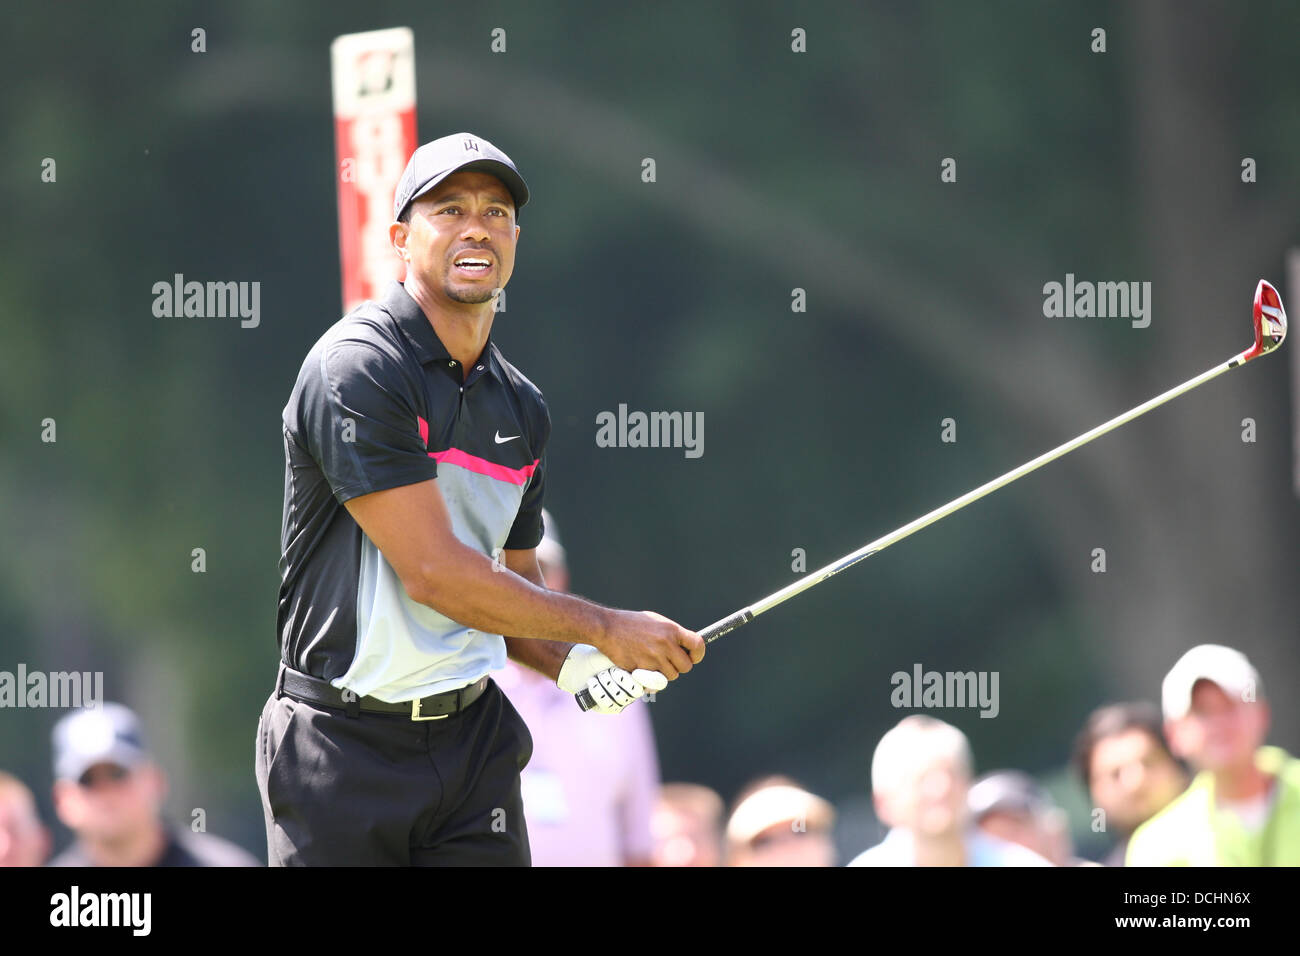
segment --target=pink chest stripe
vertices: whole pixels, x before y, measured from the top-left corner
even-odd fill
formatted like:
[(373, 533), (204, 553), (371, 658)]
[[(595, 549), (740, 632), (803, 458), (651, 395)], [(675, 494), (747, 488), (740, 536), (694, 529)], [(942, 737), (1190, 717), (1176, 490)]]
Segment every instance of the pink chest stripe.
[[(428, 455), (440, 463), (452, 464), (491, 478), (522, 486), (527, 483), (538, 467), (539, 459), (521, 468), (513, 468), (495, 463), (455, 448), (450, 448), (443, 451), (429, 451)], [(418, 417), (419, 434), (427, 449), (428, 445), (429, 428), (426, 419)]]

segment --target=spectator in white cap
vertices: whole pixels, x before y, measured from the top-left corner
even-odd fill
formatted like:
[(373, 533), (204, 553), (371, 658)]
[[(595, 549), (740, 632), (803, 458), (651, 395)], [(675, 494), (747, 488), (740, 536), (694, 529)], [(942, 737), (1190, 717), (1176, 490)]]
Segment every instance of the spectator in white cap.
[(1205, 644), (1190, 649), (1172, 668), (1162, 684), (1162, 706), (1166, 732), (1172, 751), (1199, 772), (1184, 793), (1136, 830), (1129, 842), (1126, 866), (1198, 865), (1203, 866), (1300, 866), (1300, 763), (1280, 748), (1263, 745), (1269, 731), (1270, 713), (1258, 672), (1241, 652), (1219, 645)]
[(883, 736), (874, 753), (871, 769), (873, 799), (878, 817), (891, 828), (882, 842), (853, 859), (849, 866), (1051, 866), (1050, 862), (1026, 848), (980, 831), (974, 826), (967, 803), (973, 764), (968, 740), (958, 728), (924, 715), (910, 715)]
[(77, 840), (48, 864), (52, 866), (99, 867), (262, 866), (260, 862), (235, 845), (214, 836), (171, 827), (160, 813), (167, 789), (166, 777), (147, 751), (136, 716), (124, 705), (106, 702), (97, 707), (78, 710), (61, 719), (53, 731), (55, 777), (53, 796), (57, 818), (74, 832)]
[(754, 781), (742, 790), (726, 826), (727, 862), (729, 866), (804, 867), (829, 867), (835, 865), (835, 850), (831, 835), (836, 813), (829, 802), (807, 791), (788, 778), (773, 776)]

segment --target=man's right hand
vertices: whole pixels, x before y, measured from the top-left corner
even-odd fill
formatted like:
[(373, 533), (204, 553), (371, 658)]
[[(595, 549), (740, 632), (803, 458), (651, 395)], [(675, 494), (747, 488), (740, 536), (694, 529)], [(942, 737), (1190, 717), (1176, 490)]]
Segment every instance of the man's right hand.
[(612, 617), (600, 642), (594, 645), (617, 666), (629, 672), (639, 669), (658, 671), (670, 681), (687, 672), (705, 656), (705, 642), (697, 633), (686, 629), (660, 614), (648, 611), (637, 612), (611, 609)]

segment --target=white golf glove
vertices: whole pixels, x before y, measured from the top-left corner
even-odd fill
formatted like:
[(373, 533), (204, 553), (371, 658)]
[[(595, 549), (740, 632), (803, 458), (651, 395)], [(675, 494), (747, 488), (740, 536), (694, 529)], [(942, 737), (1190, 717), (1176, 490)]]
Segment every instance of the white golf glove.
[(630, 672), (616, 666), (609, 658), (592, 646), (576, 643), (563, 663), (556, 683), (559, 688), (574, 695), (586, 689), (596, 704), (594, 712), (606, 714), (616, 714), (649, 691), (656, 692), (667, 688), (667, 677), (656, 671), (641, 668)]

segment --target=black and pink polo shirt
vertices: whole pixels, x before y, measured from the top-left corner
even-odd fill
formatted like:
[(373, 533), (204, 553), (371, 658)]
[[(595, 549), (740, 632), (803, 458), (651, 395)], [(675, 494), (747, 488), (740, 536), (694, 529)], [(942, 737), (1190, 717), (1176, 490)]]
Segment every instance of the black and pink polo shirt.
[(352, 497), (436, 478), (458, 540), (490, 557), (502, 549), (530, 549), (541, 543), (545, 448), (551, 424), (542, 393), (489, 343), (467, 376), (441, 343), (420, 307), (399, 283), (393, 282), (380, 301), (367, 301), (330, 328), (309, 351), (282, 416), (286, 466), (278, 615), (280, 655), (289, 666), (365, 696), (400, 702), (465, 686), (507, 662), (503, 636), (475, 631), (410, 598), (394, 570), (342, 505)]

